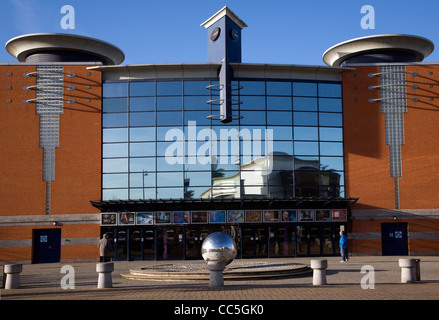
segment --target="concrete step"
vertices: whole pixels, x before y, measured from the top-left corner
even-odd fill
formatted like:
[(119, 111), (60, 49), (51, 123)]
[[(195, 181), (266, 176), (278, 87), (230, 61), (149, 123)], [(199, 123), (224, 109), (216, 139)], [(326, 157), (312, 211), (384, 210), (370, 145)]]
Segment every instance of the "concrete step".
[[(263, 279), (284, 278), (308, 276), (312, 274), (312, 269), (306, 265), (294, 265), (286, 264), (281, 266), (277, 265), (273, 266), (267, 265), (261, 266), (261, 265), (245, 267), (236, 267), (226, 268), (223, 274), (224, 276), (224, 280), (252, 280)], [(208, 281), (210, 274), (206, 267), (205, 270), (197, 268), (194, 270), (189, 270), (184, 272), (178, 271), (178, 266), (175, 266), (174, 271), (161, 271), (159, 267), (151, 268), (145, 268), (134, 270), (132, 270), (128, 273), (121, 274), (122, 278), (131, 280), (152, 281)], [(169, 265), (163, 265), (164, 269), (169, 268)]]

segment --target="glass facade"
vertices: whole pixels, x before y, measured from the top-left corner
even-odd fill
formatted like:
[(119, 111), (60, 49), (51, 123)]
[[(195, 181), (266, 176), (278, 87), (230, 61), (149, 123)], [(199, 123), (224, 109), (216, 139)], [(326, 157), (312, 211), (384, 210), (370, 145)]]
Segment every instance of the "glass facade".
[[(154, 199), (247, 198), (256, 196), (268, 198), (315, 197), (344, 197), (343, 129), (341, 83), (335, 82), (234, 79), (233, 84), (233, 113), (239, 119), (228, 124), (224, 124), (207, 116), (219, 114), (219, 95), (212, 85), (218, 85), (218, 79), (199, 80), (143, 81), (107, 82), (103, 86), (102, 200)], [(269, 171), (261, 169), (261, 163), (266, 164), (270, 162)]]

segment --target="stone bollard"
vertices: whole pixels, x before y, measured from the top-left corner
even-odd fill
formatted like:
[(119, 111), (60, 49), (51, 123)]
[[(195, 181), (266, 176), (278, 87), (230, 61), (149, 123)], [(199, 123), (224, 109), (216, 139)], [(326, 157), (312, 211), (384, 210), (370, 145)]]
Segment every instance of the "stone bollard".
[(327, 285), (326, 276), (327, 260), (325, 259), (319, 259), (317, 260), (311, 260), (311, 267), (313, 270), (313, 285)]
[(98, 274), (98, 288), (112, 288), (112, 274), (111, 274), (114, 270), (114, 263), (112, 262), (106, 262), (102, 263), (97, 263), (96, 267), (96, 271)]
[(220, 287), (224, 286), (224, 281), (223, 272), (225, 268), (225, 264), (224, 261), (219, 260), (221, 261), (209, 261), (207, 264), (208, 270), (210, 271), (209, 286), (212, 287)]
[(11, 264), (9, 265), (5, 265), (4, 268), (4, 273), (6, 274), (6, 278), (5, 289), (18, 289), (20, 286), (20, 274), (22, 271), (22, 265), (20, 264)]
[(399, 267), (401, 267), (401, 283), (410, 283), (415, 282), (415, 269), (416, 263), (415, 259), (411, 259), (403, 258), (404, 259), (399, 259)]

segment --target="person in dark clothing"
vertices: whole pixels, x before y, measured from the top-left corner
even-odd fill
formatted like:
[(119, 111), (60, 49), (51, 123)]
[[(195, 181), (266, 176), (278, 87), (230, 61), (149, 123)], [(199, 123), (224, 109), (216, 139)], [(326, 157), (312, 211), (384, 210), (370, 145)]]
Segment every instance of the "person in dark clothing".
[(108, 241), (108, 235), (105, 233), (102, 238), (99, 242), (98, 246), (100, 255), (100, 262), (110, 262), (113, 255), (113, 248), (111, 243), (109, 239)]

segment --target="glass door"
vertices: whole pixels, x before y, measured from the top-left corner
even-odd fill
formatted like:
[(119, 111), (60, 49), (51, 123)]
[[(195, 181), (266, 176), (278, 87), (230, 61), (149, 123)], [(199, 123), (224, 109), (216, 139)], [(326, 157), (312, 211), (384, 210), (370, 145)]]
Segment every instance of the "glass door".
[(320, 228), (316, 226), (311, 226), (313, 227), (308, 227), (309, 233), (309, 255), (314, 256), (321, 255), (321, 245)]
[(155, 259), (155, 242), (154, 238), (155, 238), (154, 230), (151, 226), (151, 228), (147, 228), (143, 229), (143, 260), (151, 260)]
[(126, 260), (128, 259), (127, 250), (127, 235), (128, 229), (126, 228), (118, 228), (117, 231), (115, 240), (116, 246), (116, 252), (115, 259), (120, 260)]
[(295, 225), (280, 225), (276, 226), (270, 226), (269, 231), (269, 257), (280, 257), (295, 256), (296, 241), (295, 234)]
[(322, 226), (322, 238), (323, 254), (326, 255), (334, 255), (334, 238), (335, 238), (330, 225), (326, 226)]
[(198, 259), (200, 258), (200, 254), (199, 247), (200, 247), (199, 240), (199, 230), (195, 227), (193, 225), (190, 225), (186, 226), (186, 231), (185, 250), (186, 259)]
[(157, 260), (178, 259), (183, 259), (183, 227), (177, 227), (168, 226), (164, 227), (157, 227)]
[(309, 252), (308, 241), (310, 235), (309, 234), (306, 226), (300, 225), (298, 225), (296, 231), (296, 239), (297, 245), (296, 243), (297, 255), (300, 256), (309, 256)]
[(139, 228), (130, 228), (129, 233), (129, 259), (130, 261), (135, 260), (141, 260), (142, 258), (142, 243), (141, 238), (142, 240), (141, 229)]
[(264, 257), (268, 257), (268, 245), (267, 236), (268, 226), (246, 226), (243, 228), (242, 249), (242, 254), (243, 258)]
[(255, 241), (254, 228), (250, 226), (244, 226), (242, 231), (243, 235), (242, 242), (242, 254), (243, 258), (250, 258), (255, 256)]
[(255, 257), (268, 257), (268, 246), (267, 235), (268, 227), (266, 226), (259, 226), (255, 231), (256, 250), (255, 254), (256, 253)]

